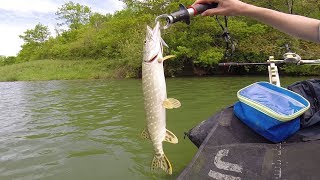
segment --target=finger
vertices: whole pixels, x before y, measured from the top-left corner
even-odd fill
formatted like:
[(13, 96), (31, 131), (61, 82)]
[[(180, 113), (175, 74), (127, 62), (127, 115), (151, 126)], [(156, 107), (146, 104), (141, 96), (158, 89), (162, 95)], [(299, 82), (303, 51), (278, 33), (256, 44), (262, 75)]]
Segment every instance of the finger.
[(220, 0), (197, 0), (190, 6), (192, 6), (196, 4), (206, 4), (219, 3)]
[(200, 15), (204, 16), (208, 16), (217, 15), (221, 15), (221, 11), (220, 8), (211, 8), (213, 9), (209, 9), (205, 11)]

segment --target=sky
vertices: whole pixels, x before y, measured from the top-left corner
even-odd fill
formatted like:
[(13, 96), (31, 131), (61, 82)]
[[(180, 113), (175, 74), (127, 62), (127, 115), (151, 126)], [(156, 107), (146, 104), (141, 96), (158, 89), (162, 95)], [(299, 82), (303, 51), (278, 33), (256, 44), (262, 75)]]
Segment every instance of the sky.
[[(18, 37), (21, 35), (28, 29), (32, 29), (39, 23), (49, 27), (51, 34), (54, 35), (54, 29), (58, 21), (56, 19), (55, 12), (64, 4), (70, 0), (0, 0), (0, 55), (9, 56), (16, 56), (21, 49), (21, 45), (23, 44), (23, 40)], [(89, 6), (93, 12), (98, 12), (102, 14), (111, 13), (123, 9), (124, 5), (121, 1), (115, 0), (72, 0), (75, 3), (80, 3), (78, 4)]]

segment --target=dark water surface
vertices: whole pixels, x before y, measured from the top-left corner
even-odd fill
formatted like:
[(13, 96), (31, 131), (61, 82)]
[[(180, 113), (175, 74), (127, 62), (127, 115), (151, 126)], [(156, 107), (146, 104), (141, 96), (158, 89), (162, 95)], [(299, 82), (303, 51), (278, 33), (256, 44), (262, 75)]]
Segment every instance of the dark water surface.
[[(0, 82), (0, 180), (15, 179), (24, 180), (47, 179), (85, 180), (90, 179), (98, 180), (113, 179), (175, 179), (192, 158), (197, 149), (188, 139), (183, 139), (184, 133), (198, 123), (207, 118), (225, 106), (233, 104), (236, 100), (236, 91), (256, 81), (266, 81), (267, 77), (215, 77), (213, 78), (181, 78), (167, 79), (168, 97), (179, 99), (182, 104), (181, 108), (167, 111), (167, 128), (178, 137), (179, 143), (175, 145), (164, 143), (164, 150), (173, 166), (173, 176), (150, 174), (150, 163), (153, 156), (152, 144), (147, 141), (140, 139), (140, 134), (145, 125), (141, 85), (141, 80), (117, 80), (113, 81), (105, 80), (53, 81), (27, 82)], [(298, 78), (284, 77), (281, 82), (283, 86), (307, 78), (302, 77)]]

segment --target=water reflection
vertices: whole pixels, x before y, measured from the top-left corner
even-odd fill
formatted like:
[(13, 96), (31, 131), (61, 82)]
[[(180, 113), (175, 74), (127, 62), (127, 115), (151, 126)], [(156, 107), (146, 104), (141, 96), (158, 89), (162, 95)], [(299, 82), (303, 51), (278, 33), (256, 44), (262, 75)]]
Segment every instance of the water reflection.
[[(80, 174), (77, 179), (89, 171), (82, 172), (81, 168), (88, 166), (88, 164), (94, 165), (95, 171), (99, 172), (92, 175), (105, 174), (106, 169), (105, 165), (110, 165), (107, 161), (120, 160), (131, 161), (131, 151), (125, 158), (126, 150), (122, 145), (133, 143), (128, 135), (130, 127), (127, 122), (122, 122), (126, 109), (133, 106), (126, 91), (127, 87), (118, 82), (92, 81), (49, 81), (45, 82), (22, 82), (0, 83), (0, 108), (2, 113), (0, 115), (0, 147), (1, 151), (0, 166), (0, 177), (9, 179), (14, 178), (32, 179), (43, 178), (50, 178), (50, 176), (60, 174), (61, 177), (74, 177), (69, 175), (68, 169)], [(74, 166), (74, 161), (79, 161), (79, 158), (83, 160), (82, 166), (78, 168), (69, 168)], [(98, 157), (103, 160), (104, 165), (96, 167), (96, 161), (92, 161)], [(112, 167), (109, 172), (115, 171)]]
[[(102, 81), (98, 80), (84, 81), (54, 81), (32, 82), (6, 82), (0, 83), (0, 180), (13, 179), (74, 179), (78, 180), (85, 179), (146, 179), (155, 178), (150, 172), (150, 163), (153, 156), (153, 151), (150, 143), (140, 139), (139, 135), (145, 125), (142, 99), (141, 80)], [(167, 83), (168, 91), (168, 96), (179, 99), (182, 104), (180, 109), (168, 111), (167, 116), (167, 126), (179, 139), (179, 144), (175, 145), (164, 144), (164, 149), (174, 168), (174, 175), (170, 177), (166, 176), (161, 177), (166, 179), (175, 178), (191, 159), (197, 149), (188, 141), (183, 139), (183, 133), (199, 122), (207, 118), (222, 107), (232, 104), (236, 99), (235, 93), (239, 89), (257, 80), (265, 80), (265, 76), (261, 78), (238, 78), (168, 79)], [(288, 79), (289, 83), (298, 79)]]

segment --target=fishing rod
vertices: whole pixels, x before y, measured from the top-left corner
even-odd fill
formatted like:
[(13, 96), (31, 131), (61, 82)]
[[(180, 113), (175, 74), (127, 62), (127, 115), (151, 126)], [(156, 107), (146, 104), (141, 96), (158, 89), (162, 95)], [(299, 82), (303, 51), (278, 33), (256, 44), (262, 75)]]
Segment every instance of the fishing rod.
[(291, 51), (286, 44), (287, 52), (283, 55), (284, 59), (282, 60), (275, 60), (273, 56), (269, 56), (269, 60), (268, 58), (267, 62), (255, 63), (240, 63), (234, 62), (220, 63), (217, 65), (222, 66), (228, 66), (229, 68), (232, 66), (236, 66), (255, 65), (267, 65), (268, 67), (269, 81), (270, 83), (280, 87), (280, 80), (277, 65), (282, 64), (289, 64), (302, 65), (306, 64), (313, 65), (320, 65), (320, 59), (310, 60), (302, 60), (300, 56), (298, 54), (291, 52)]
[(215, 8), (218, 6), (218, 3), (213, 3), (211, 4), (198, 4), (192, 5), (187, 8), (183, 5), (181, 3), (179, 6), (179, 10), (170, 14), (163, 14), (158, 16), (155, 20), (156, 22), (162, 20), (160, 19), (165, 19), (166, 23), (166, 25), (161, 28), (165, 29), (169, 28), (172, 24), (180, 21), (185, 22), (188, 26), (190, 23), (191, 16), (192, 17), (202, 13), (208, 9)]
[(300, 56), (298, 54), (290, 52), (288, 52), (284, 54), (284, 59), (282, 60), (274, 60), (273, 56), (270, 56), (269, 60), (266, 61), (268, 62), (249, 63), (231, 62), (222, 63), (218, 63), (219, 66), (238, 66), (255, 65), (268, 65), (268, 66), (272, 63), (277, 65), (280, 64), (290, 64), (303, 65), (307, 64), (312, 65), (320, 65), (320, 59), (310, 60), (302, 60)]
[(279, 65), (277, 64), (288, 64), (305, 65), (307, 64), (312, 65), (320, 65), (320, 59), (315, 59), (317, 60), (300, 60), (300, 61), (296, 63), (294, 62), (290, 62), (283, 60), (274, 60), (269, 62), (253, 63), (247, 63), (231, 62), (223, 63), (219, 63), (218, 66), (238, 66), (255, 65), (270, 65), (272, 63)]
[[(255, 65), (270, 65), (270, 62), (253, 63), (248, 63), (232, 62), (229, 62), (225, 63), (218, 63), (218, 66), (240, 66)], [(276, 64), (284, 64), (284, 62), (276, 62)]]
[[(182, 4), (179, 4), (179, 10), (170, 14), (163, 14), (156, 17), (155, 22), (160, 22), (161, 26), (162, 29), (166, 29), (170, 27), (173, 24), (177, 22), (185, 22), (188, 26), (190, 23), (190, 18), (202, 13), (207, 10), (209, 9), (216, 8), (218, 7), (218, 3), (204, 4), (206, 3), (201, 3), (199, 4), (192, 5), (187, 8)], [(235, 48), (236, 44), (234, 40), (230, 35), (230, 34), (228, 30), (228, 19), (225, 15), (224, 18), (225, 23), (224, 27), (217, 16), (216, 15), (216, 20), (222, 29), (223, 32), (222, 35), (226, 43), (225, 57), (226, 56), (232, 56), (235, 50)], [(163, 27), (163, 23), (161, 23), (164, 19), (166, 22), (164, 26)], [(227, 52), (229, 52), (229, 50), (231, 50), (231, 54)]]

